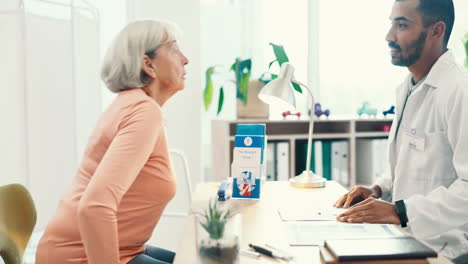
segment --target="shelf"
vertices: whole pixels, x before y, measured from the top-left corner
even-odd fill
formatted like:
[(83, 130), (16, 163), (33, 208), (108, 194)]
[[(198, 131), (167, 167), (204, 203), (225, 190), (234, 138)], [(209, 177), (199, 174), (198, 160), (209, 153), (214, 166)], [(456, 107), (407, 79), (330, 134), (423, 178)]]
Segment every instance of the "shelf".
[(355, 132), (355, 137), (358, 138), (384, 138), (388, 137), (389, 133), (390, 132), (357, 132), (356, 134)]
[[(309, 120), (252, 120), (233, 120), (229, 121), (221, 120), (212, 120), (212, 163), (214, 180), (221, 180), (230, 175), (230, 170), (232, 159), (232, 153), (234, 137), (236, 130), (236, 125), (240, 123), (258, 123), (266, 125), (266, 133), (268, 141), (287, 142), (289, 145), (289, 164), (287, 164), (289, 171), (289, 175), (294, 175), (296, 167), (296, 147), (299, 147), (299, 141), (307, 141), (308, 137), (309, 124)], [(314, 120), (313, 140), (332, 141), (336, 140), (338, 141), (343, 140), (348, 142), (348, 174), (349, 183), (352, 187), (360, 180), (356, 178), (356, 168), (359, 158), (356, 152), (356, 145), (363, 139), (381, 139), (388, 138), (389, 133), (388, 131), (392, 124), (393, 119), (379, 119), (375, 118), (363, 119), (352, 119), (335, 118), (333, 119), (320, 119)]]
[[(281, 121), (261, 120), (236, 120), (229, 122), (229, 135), (233, 137), (236, 133), (236, 125), (240, 123), (259, 123), (266, 124), (266, 133), (268, 136), (279, 135), (306, 134), (308, 134), (309, 128), (309, 120), (285, 120)], [(313, 134), (334, 134), (339, 133), (341, 134), (350, 132), (350, 124), (349, 120), (316, 120), (314, 123), (314, 127)]]
[[(290, 134), (286, 135), (267, 135), (268, 142), (269, 141), (276, 140), (280, 141), (285, 140), (289, 141), (290, 140), (307, 140), (308, 138), (308, 134)], [(319, 139), (348, 139), (352, 136), (348, 133), (324, 134), (317, 133), (312, 135), (312, 139), (314, 140)], [(230, 136), (230, 140), (232, 141), (234, 140), (234, 136)]]
[(355, 120), (355, 129), (356, 133), (361, 132), (381, 132), (388, 131), (391, 126), (393, 120), (391, 119), (359, 119)]

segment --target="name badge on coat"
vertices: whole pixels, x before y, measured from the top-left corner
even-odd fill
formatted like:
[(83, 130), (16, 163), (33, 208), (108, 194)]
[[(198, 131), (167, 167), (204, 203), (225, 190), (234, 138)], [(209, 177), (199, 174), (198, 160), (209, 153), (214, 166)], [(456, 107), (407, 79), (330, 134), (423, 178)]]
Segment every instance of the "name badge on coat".
[(412, 129), (408, 132), (404, 132), (404, 135), (409, 145), (419, 151), (424, 151), (425, 147), (425, 138), (420, 136), (417, 136), (416, 134), (416, 130), (414, 129)]

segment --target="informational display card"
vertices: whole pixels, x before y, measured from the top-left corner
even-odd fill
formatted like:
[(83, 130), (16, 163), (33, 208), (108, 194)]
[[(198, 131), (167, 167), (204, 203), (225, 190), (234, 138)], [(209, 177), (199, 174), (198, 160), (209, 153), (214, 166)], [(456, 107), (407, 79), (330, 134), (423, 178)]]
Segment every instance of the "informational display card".
[(237, 127), (237, 133), (234, 140), (233, 159), (231, 167), (231, 175), (233, 179), (232, 183), (232, 198), (247, 199), (260, 199), (261, 180), (265, 173), (265, 167), (264, 160), (266, 145), (265, 128), (265, 124), (239, 124)]

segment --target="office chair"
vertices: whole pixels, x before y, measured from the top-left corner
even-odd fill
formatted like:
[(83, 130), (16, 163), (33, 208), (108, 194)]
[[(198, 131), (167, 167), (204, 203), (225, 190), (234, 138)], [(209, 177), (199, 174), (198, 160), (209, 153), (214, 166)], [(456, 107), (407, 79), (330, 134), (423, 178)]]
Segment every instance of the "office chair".
[(28, 191), (23, 185), (17, 184), (11, 184), (0, 187), (0, 257), (4, 260), (5, 264), (22, 264), (24, 251), (27, 245), (37, 220), (36, 209), (33, 201)]
[(468, 253), (466, 253), (464, 254), (459, 256), (452, 260), (453, 263), (456, 264), (468, 264)]
[[(168, 206), (168, 210), (163, 213), (164, 216), (183, 217), (188, 216), (189, 211), (192, 201), (192, 190), (191, 177), (189, 169), (188, 162), (186, 156), (182, 151), (175, 149), (170, 149), (169, 152), (170, 152), (171, 162), (174, 167), (175, 175), (177, 179), (178, 185), (182, 179), (185, 185), (181, 191), (186, 193), (188, 201), (184, 202), (179, 200), (184, 196), (182, 194), (180, 198), (178, 197), (175, 198), (173, 203)], [(180, 210), (180, 205), (186, 205), (186, 210)], [(177, 157), (178, 161), (175, 161)], [(183, 174), (183, 176), (180, 175)]]
[(176, 251), (178, 245), (179, 245), (183, 230), (183, 226), (190, 211), (192, 200), (192, 188), (190, 172), (188, 165), (187, 159), (182, 151), (175, 149), (169, 149), (170, 159), (177, 185), (177, 192), (175, 196), (166, 207), (154, 231), (152, 236), (148, 242), (148, 244), (153, 244), (172, 251)]

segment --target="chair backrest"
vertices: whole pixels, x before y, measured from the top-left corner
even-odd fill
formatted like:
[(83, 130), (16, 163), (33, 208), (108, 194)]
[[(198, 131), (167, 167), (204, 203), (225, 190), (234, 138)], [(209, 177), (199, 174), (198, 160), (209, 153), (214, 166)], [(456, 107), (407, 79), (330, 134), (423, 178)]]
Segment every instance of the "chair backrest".
[(170, 157), (177, 184), (177, 191), (175, 196), (169, 203), (165, 209), (160, 220), (157, 225), (148, 243), (152, 243), (169, 250), (176, 251), (181, 239), (184, 225), (187, 217), (190, 211), (192, 198), (192, 187), (190, 174), (187, 159), (181, 150), (170, 149)]
[(28, 190), (22, 184), (11, 184), (0, 187), (0, 256), (2, 257), (6, 264), (21, 264), (24, 252), (37, 220), (36, 210), (34, 203)]
[(175, 174), (178, 187), (176, 197), (171, 201), (166, 209), (162, 215), (167, 216), (182, 217), (187, 216), (191, 206), (192, 200), (192, 190), (191, 177), (186, 156), (182, 151), (175, 149), (169, 149), (172, 166)]

